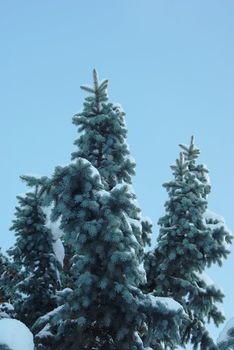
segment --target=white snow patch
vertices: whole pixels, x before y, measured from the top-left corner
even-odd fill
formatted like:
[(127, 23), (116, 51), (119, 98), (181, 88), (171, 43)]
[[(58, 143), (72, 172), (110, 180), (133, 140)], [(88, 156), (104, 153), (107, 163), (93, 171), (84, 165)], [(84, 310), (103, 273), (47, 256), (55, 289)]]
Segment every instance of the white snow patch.
[(118, 108), (123, 110), (123, 108), (121, 104), (117, 102), (113, 102), (115, 103), (112, 103), (112, 105), (114, 108)]
[(21, 322), (17, 320), (13, 319), (1, 319), (0, 322), (0, 344), (5, 345), (6, 345), (12, 350), (33, 350), (34, 348), (33, 336), (29, 329)]
[(53, 250), (56, 257), (59, 263), (63, 266), (63, 263), (65, 255), (63, 244), (60, 238), (63, 236), (63, 232), (60, 228), (61, 221), (60, 217), (57, 221), (53, 222), (51, 220), (51, 212), (53, 208), (53, 202), (50, 206), (44, 207), (42, 209), (46, 216), (46, 227), (51, 230), (53, 238)]
[(9, 311), (14, 311), (14, 308), (12, 304), (5, 302), (0, 304), (0, 309), (3, 308), (8, 310)]
[[(233, 233), (232, 232), (227, 226), (223, 217), (209, 210), (207, 210), (204, 214), (204, 224), (213, 231), (213, 230), (222, 229), (226, 231), (226, 234), (228, 234), (233, 237)], [(230, 247), (230, 243), (227, 243), (225, 239), (222, 242), (226, 249), (229, 249)]]
[(143, 280), (143, 283), (145, 283), (147, 278), (146, 277), (146, 272), (144, 267), (144, 263), (142, 262), (139, 266), (139, 271), (141, 272)]
[(54, 252), (57, 260), (63, 268), (63, 264), (65, 255), (65, 250), (62, 242), (61, 239), (58, 239), (52, 243), (53, 249)]
[(42, 207), (42, 209), (46, 216), (46, 227), (51, 230), (54, 240), (56, 240), (62, 237), (63, 233), (63, 232), (60, 228), (61, 221), (60, 217), (57, 221), (53, 222), (51, 220), (51, 212), (53, 208), (53, 202), (51, 205), (46, 207)]
[(157, 297), (150, 294), (148, 296), (150, 297), (151, 301), (154, 306), (158, 306), (158, 303), (162, 304), (170, 311), (172, 311), (176, 312), (183, 311), (183, 307), (177, 302), (173, 299), (168, 297)]
[(131, 163), (136, 164), (136, 162), (135, 158), (130, 155), (126, 155), (125, 158), (129, 160)]
[(204, 217), (207, 221), (211, 220), (215, 222), (216, 221), (220, 222), (225, 223), (224, 217), (215, 213), (210, 210), (206, 210), (205, 214), (204, 212)]
[(141, 231), (142, 231), (142, 225), (140, 220), (131, 218), (129, 217), (128, 219), (129, 223), (137, 228)]
[(109, 192), (105, 190), (99, 190), (98, 192), (101, 196), (105, 196), (109, 197), (110, 196), (110, 192)]
[(195, 273), (198, 277), (200, 279), (205, 283), (207, 287), (212, 286), (216, 287), (215, 286), (215, 283), (214, 282), (206, 273), (202, 272), (203, 273), (196, 272)]
[[(45, 315), (41, 316), (39, 320), (41, 321), (39, 322), (46, 322), (56, 315), (58, 313), (64, 308), (64, 305), (61, 305), (59, 306)], [(65, 288), (68, 289), (70, 288)]]
[(133, 196), (131, 199), (132, 204), (136, 206), (138, 208), (140, 207), (138, 201), (137, 202), (135, 191), (133, 186), (129, 184), (128, 184), (123, 181), (123, 182), (118, 184), (114, 187), (113, 187), (112, 191), (116, 189), (121, 190), (122, 188), (126, 188), (128, 193)]
[(48, 338), (46, 337), (51, 336), (51, 332), (48, 330), (50, 329), (50, 325), (48, 324), (47, 323), (44, 327), (37, 335), (38, 338)]
[(147, 222), (151, 225), (153, 225), (152, 219), (146, 216), (142, 216), (141, 219), (141, 221), (146, 222)]
[(97, 167), (96, 169), (89, 161), (90, 169), (91, 167), (92, 176), (98, 176), (98, 177), (100, 181), (100, 174), (98, 170), (97, 171)]

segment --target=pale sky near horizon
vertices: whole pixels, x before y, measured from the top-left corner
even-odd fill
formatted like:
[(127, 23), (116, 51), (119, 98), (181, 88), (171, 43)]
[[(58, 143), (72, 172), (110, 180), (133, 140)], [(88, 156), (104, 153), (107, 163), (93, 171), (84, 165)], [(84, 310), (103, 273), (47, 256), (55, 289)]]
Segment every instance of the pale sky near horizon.
[[(150, 217), (154, 224), (153, 242), (157, 234), (157, 220), (164, 212), (163, 206), (167, 196), (161, 184), (171, 178), (170, 166), (179, 155), (178, 143), (189, 143), (191, 135), (195, 135), (197, 145), (202, 151), (200, 161), (205, 163), (210, 171), (212, 190), (209, 200), (209, 209), (225, 217), (227, 225), (234, 231), (233, 205), (234, 191), (233, 175), (234, 171), (233, 151), (234, 145), (234, 2), (230, 0), (209, 0), (205, 1), (167, 0), (72, 1), (50, 0), (32, 1), (0, 0), (0, 41), (1, 45), (0, 66), (1, 121), (0, 150), (1, 160), (0, 187), (0, 245), (4, 250), (14, 243), (13, 233), (9, 232), (18, 193), (25, 192), (25, 187), (19, 179), (19, 175), (27, 173), (49, 175), (56, 165), (69, 163), (70, 154), (74, 149), (73, 142), (77, 136), (75, 127), (71, 122), (72, 115), (81, 109), (85, 94), (78, 88), (82, 84), (90, 84), (92, 68), (96, 67), (101, 78), (109, 78), (109, 100), (119, 102), (124, 107), (129, 132), (128, 141), (132, 155), (136, 160), (137, 165), (134, 186), (143, 214)], [(234, 316), (234, 289), (233, 276), (234, 256), (233, 252), (221, 268), (212, 268), (209, 274), (216, 283), (222, 287), (226, 296), (223, 306), (227, 318)], [(219, 331), (211, 328), (212, 334), (216, 337)]]

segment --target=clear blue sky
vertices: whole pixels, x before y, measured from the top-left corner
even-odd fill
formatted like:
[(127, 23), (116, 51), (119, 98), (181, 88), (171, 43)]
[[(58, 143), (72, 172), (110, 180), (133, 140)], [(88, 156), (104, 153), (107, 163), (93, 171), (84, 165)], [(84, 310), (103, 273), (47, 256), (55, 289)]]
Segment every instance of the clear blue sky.
[[(54, 166), (67, 163), (74, 148), (73, 143), (77, 132), (71, 121), (72, 115), (82, 108), (84, 95), (78, 86), (91, 82), (91, 69), (96, 67), (101, 77), (110, 79), (109, 92), (111, 100), (122, 104), (127, 114), (126, 118), (129, 131), (128, 143), (137, 163), (137, 174), (134, 180), (135, 189), (144, 214), (151, 217), (154, 223), (154, 238), (157, 233), (157, 221), (163, 210), (166, 194), (161, 184), (171, 177), (169, 166), (178, 157), (178, 143), (188, 143), (192, 133), (196, 136), (197, 144), (202, 150), (201, 161), (208, 165), (213, 189), (209, 201), (210, 209), (224, 216), (229, 227), (234, 230), (233, 206), (234, 192), (234, 163), (233, 159), (234, 139), (234, 4), (232, 0), (170, 0), (125, 0), (73, 1), (49, 0), (33, 1), (1, 0), (0, 5), (0, 85), (1, 107), (0, 150), (1, 161), (0, 184), (0, 244), (5, 250), (15, 241), (9, 230), (16, 203), (15, 195), (26, 190), (18, 176), (27, 173), (47, 175), (53, 171)], [(233, 297), (234, 293), (233, 275), (234, 259), (234, 253), (221, 269), (212, 269), (210, 275), (224, 290), (226, 294), (224, 309), (228, 318), (234, 315)]]

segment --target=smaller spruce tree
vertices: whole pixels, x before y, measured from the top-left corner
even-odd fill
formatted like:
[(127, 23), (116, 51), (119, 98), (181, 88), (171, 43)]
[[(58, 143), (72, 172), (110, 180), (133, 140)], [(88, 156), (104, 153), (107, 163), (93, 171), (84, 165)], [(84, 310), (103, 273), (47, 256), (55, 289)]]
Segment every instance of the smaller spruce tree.
[(59, 265), (53, 250), (53, 239), (51, 231), (46, 226), (46, 216), (42, 209), (41, 202), (38, 193), (38, 188), (33, 192), (29, 192), (22, 196), (17, 196), (19, 204), (16, 208), (15, 218), (11, 229), (15, 231), (16, 241), (14, 247), (9, 250), (9, 254), (13, 257), (13, 262), (17, 265), (20, 270), (20, 282), (15, 286), (17, 293), (15, 307), (18, 318), (29, 327), (32, 327), (37, 318), (52, 310), (56, 305), (56, 290), (59, 286)]
[(182, 345), (191, 341), (196, 350), (199, 345), (202, 350), (209, 350), (217, 348), (206, 329), (205, 324), (206, 319), (214, 321), (217, 326), (224, 320), (222, 313), (218, 310), (216, 302), (221, 302), (223, 298), (222, 292), (213, 285), (209, 285), (203, 274), (206, 267), (210, 265), (210, 260), (214, 251), (219, 251), (219, 255), (212, 259), (216, 261), (220, 258), (220, 253), (224, 259), (228, 253), (226, 245), (230, 240), (230, 233), (224, 229), (221, 241), (214, 239), (214, 233), (206, 223), (204, 217), (207, 207), (206, 193), (207, 191), (207, 183), (198, 178), (194, 170), (189, 170), (189, 161), (184, 159), (184, 155), (181, 152), (180, 157), (172, 167), (174, 179), (163, 185), (167, 190), (170, 199), (165, 203), (166, 213), (159, 221), (160, 230), (155, 251), (147, 253), (145, 265), (147, 273), (147, 283), (148, 291), (152, 292), (156, 295), (167, 296), (172, 297), (182, 305), (187, 313), (190, 321), (183, 325), (181, 329), (181, 341)]

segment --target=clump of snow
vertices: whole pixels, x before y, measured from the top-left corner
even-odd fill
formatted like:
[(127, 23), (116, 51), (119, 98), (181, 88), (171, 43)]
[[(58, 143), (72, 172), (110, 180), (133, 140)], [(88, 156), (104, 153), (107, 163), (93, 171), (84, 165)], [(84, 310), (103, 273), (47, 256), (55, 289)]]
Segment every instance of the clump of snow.
[(38, 338), (43, 339), (41, 338), (46, 338), (52, 335), (49, 329), (50, 329), (50, 325), (48, 324), (46, 324), (43, 328), (37, 335)]
[(92, 165), (92, 163), (90, 163), (87, 159), (80, 157), (78, 158), (77, 158), (71, 161), (71, 163), (75, 165), (79, 163), (80, 160), (82, 163), (82, 165), (88, 165), (92, 175), (94, 178), (96, 175), (98, 183), (101, 184), (101, 177), (99, 172), (97, 168)]
[(195, 273), (198, 277), (201, 280), (205, 283), (207, 287), (215, 286), (215, 284), (213, 280), (205, 273), (204, 272), (200, 273), (199, 272), (195, 272)]
[(14, 308), (12, 304), (5, 302), (1, 304), (0, 303), (0, 308), (8, 309), (6, 310), (8, 311), (14, 311)]
[(209, 223), (210, 219), (212, 222), (220, 222), (225, 223), (225, 221), (223, 217), (224, 216), (219, 215), (215, 213), (210, 210), (207, 209), (205, 213), (204, 212), (204, 217)]
[(99, 190), (98, 193), (102, 196), (110, 197), (108, 196), (110, 196), (110, 192), (109, 192), (105, 190)]
[(61, 240), (62, 239), (56, 239), (58, 240), (54, 241), (52, 245), (53, 245), (53, 250), (57, 259), (57, 260), (63, 268), (63, 263), (65, 255), (65, 252), (63, 244)]
[(53, 238), (53, 250), (56, 257), (59, 263), (63, 266), (63, 263), (65, 255), (63, 244), (60, 238), (62, 237), (63, 233), (64, 232), (60, 229), (61, 219), (56, 220), (58, 221), (52, 222), (51, 219), (51, 212), (53, 208), (53, 204), (50, 205), (50, 206), (42, 208), (46, 216), (46, 227), (51, 230)]
[[(61, 311), (64, 307), (64, 305), (61, 305), (59, 306), (45, 315), (41, 316), (39, 320), (40, 320), (40, 322), (44, 321), (45, 322), (49, 321), (51, 318), (52, 317)], [(68, 289), (70, 288), (65, 288)]]
[(228, 334), (231, 329), (234, 328), (234, 317), (230, 319), (226, 324), (224, 328), (220, 334), (217, 340), (217, 343), (220, 343), (228, 340), (229, 336), (229, 334)]
[(17, 320), (13, 319), (7, 319), (5, 318), (0, 320), (0, 344), (2, 345), (6, 345), (12, 350), (34, 350), (34, 347), (33, 336), (29, 329), (21, 322)]
[(139, 268), (138, 266), (140, 273), (141, 271), (143, 282), (144, 283), (146, 283), (146, 272), (144, 266), (144, 262), (142, 262), (139, 266)]
[(130, 155), (126, 155), (125, 158), (129, 160), (131, 163), (136, 164), (136, 162), (135, 158)]
[(147, 295), (150, 297), (151, 301), (154, 306), (158, 306), (158, 304), (163, 304), (166, 309), (168, 309), (168, 311), (179, 312), (184, 311), (182, 305), (177, 302), (173, 299), (168, 297), (158, 297), (154, 296), (151, 294)]
[(127, 190), (128, 193), (132, 196), (131, 200), (132, 204), (139, 208), (140, 207), (138, 202), (136, 198), (135, 191), (133, 186), (123, 181), (120, 183), (119, 183), (113, 187), (112, 191), (117, 190), (115, 189), (120, 190), (124, 189), (123, 188)]
[(58, 221), (52, 222), (51, 219), (51, 212), (53, 208), (53, 204), (52, 204), (49, 206), (45, 207), (45, 206), (42, 208), (44, 213), (46, 216), (46, 227), (51, 230), (54, 240), (56, 240), (62, 237), (63, 233), (64, 232), (60, 229), (61, 219), (56, 220)]
[[(207, 227), (213, 231), (218, 230), (222, 230), (226, 231), (226, 235), (228, 235), (231, 237), (233, 237), (233, 233), (232, 232), (227, 226), (223, 217), (209, 210), (207, 210), (204, 214), (204, 223)], [(225, 238), (225, 236), (222, 243), (228, 251), (229, 247), (230, 249), (230, 242), (227, 242)]]
[(149, 217), (145, 216), (141, 216), (141, 221), (147, 222), (151, 225), (153, 225), (152, 219)]

